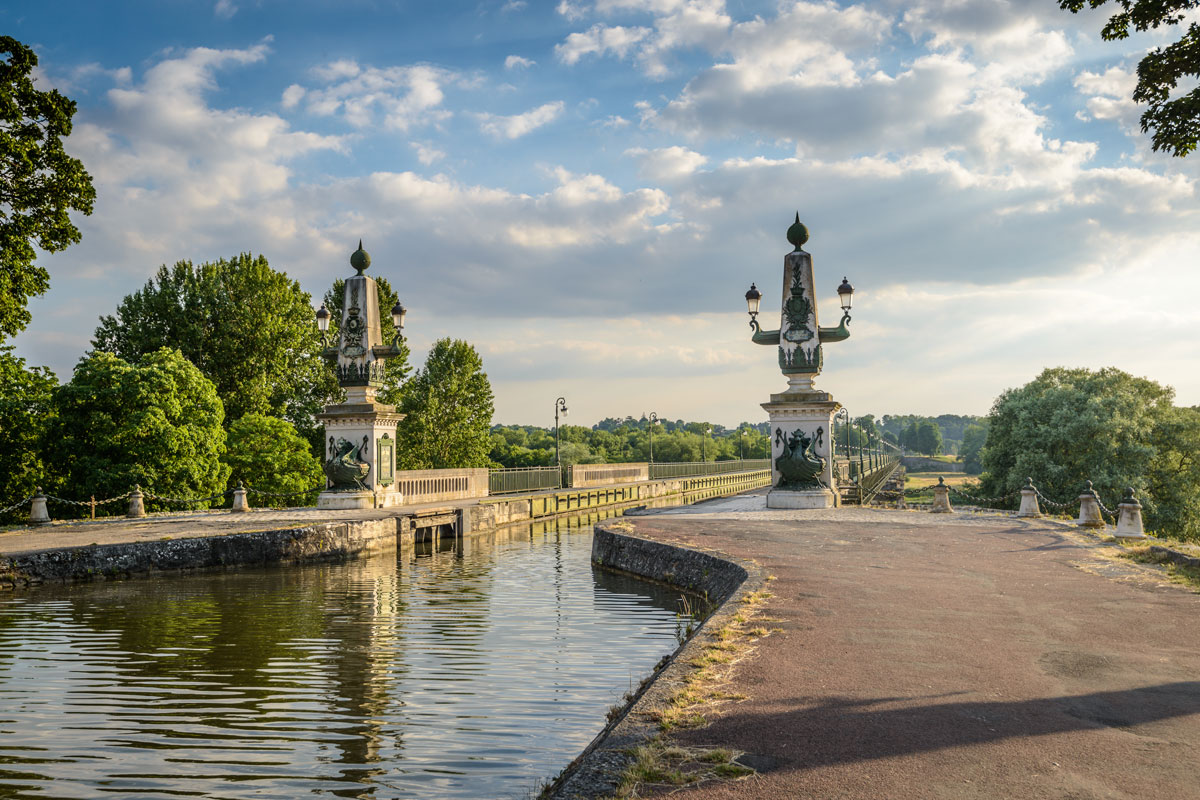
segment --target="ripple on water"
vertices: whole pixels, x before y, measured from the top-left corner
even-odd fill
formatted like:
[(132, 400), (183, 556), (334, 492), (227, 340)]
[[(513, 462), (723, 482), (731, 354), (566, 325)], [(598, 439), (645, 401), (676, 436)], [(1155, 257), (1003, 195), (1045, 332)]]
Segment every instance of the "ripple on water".
[(499, 543), (469, 541), (455, 550), (381, 555), (348, 563), (40, 590), (0, 602), (0, 798), (294, 798), (298, 797), (463, 798), (519, 796), (566, 765), (600, 729), (606, 712), (675, 646), (677, 595), (634, 580), (592, 570), (589, 529), (524, 534)]

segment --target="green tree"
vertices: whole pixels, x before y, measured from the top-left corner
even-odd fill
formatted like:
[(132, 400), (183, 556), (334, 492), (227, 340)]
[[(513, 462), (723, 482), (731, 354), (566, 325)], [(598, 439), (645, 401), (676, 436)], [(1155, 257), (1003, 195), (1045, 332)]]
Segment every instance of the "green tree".
[[(313, 456), (309, 444), (288, 421), (259, 414), (247, 414), (232, 423), (228, 429), (227, 449), (222, 461), (230, 467), (229, 488), (235, 488), (239, 483), (266, 492), (288, 494), (325, 486), (321, 463)], [(282, 507), (303, 505), (315, 498), (315, 495), (280, 498), (263, 495), (252, 495), (251, 505)]]
[(186, 260), (161, 269), (142, 289), (124, 298), (115, 315), (102, 317), (92, 345), (132, 362), (163, 347), (176, 348), (215, 384), (230, 423), (248, 413), (263, 414), (288, 419), (311, 441), (321, 439), (312, 417), (339, 390), (332, 372), (320, 354), (321, 346), (310, 295), (285, 273), (271, 268), (264, 257), (242, 254), (231, 259), (194, 265)]
[(960, 455), (964, 463), (964, 471), (968, 474), (977, 475), (981, 473), (983, 469), (984, 447), (987, 436), (987, 429), (985, 425), (973, 424), (964, 429)]
[[(1182, 158), (1194, 150), (1200, 137), (1200, 85), (1173, 99), (1170, 94), (1182, 83), (1187, 84), (1200, 75), (1200, 23), (1193, 21), (1177, 41), (1165, 47), (1156, 47), (1142, 58), (1137, 67), (1138, 82), (1131, 99), (1147, 106), (1140, 119), (1143, 134), (1153, 130), (1152, 143), (1154, 151), (1165, 151)], [(1121, 10), (1111, 16), (1101, 32), (1102, 38), (1109, 41), (1126, 39), (1135, 31), (1141, 32), (1182, 23), (1190, 10), (1200, 8), (1200, 0), (1117, 0)], [(1104, 5), (1109, 0), (1059, 0), (1060, 8), (1076, 13), (1087, 7), (1094, 9)]]
[(923, 454), (931, 456), (939, 454), (943, 444), (941, 431), (939, 426), (931, 420), (925, 420), (918, 425), (916, 433), (916, 449)]
[[(400, 354), (386, 361), (384, 367), (384, 386), (377, 395), (380, 402), (393, 405), (400, 404), (403, 382), (410, 372), (409, 357), (410, 353), (406, 342), (402, 341), (400, 345)], [(391, 344), (395, 338), (395, 326), (391, 317), (391, 310), (398, 301), (398, 296), (386, 278), (380, 277), (376, 279), (381, 334), (384, 344)], [(337, 279), (330, 290), (324, 295), (324, 304), (331, 314), (328, 336), (331, 345), (338, 341), (342, 310), (344, 303), (345, 280)]]
[(1155, 429), (1170, 411), (1173, 390), (1148, 379), (1134, 377), (1113, 367), (1099, 370), (1051, 368), (1023, 387), (1005, 391), (992, 406), (984, 456), (984, 494), (994, 496), (1017, 490), (1030, 476), (1046, 496), (1062, 502), (1078, 496), (1086, 480), (1091, 480), (1105, 503), (1115, 505), (1126, 486), (1135, 488), (1145, 506), (1148, 523), (1156, 515), (1157, 501), (1148, 491), (1150, 471), (1157, 454), (1153, 438)]
[[(23, 359), (13, 356), (9, 347), (0, 347), (0, 454), (0, 507), (6, 507), (32, 494), (48, 477), (42, 458), (43, 434), (52, 417), (52, 392), (58, 384), (54, 374), (43, 367), (27, 368)], [(10, 522), (27, 513), (28, 509), (24, 508), (6, 515)]]
[(1184, 408), (1175, 407), (1166, 410), (1152, 433), (1151, 442), (1155, 450), (1155, 457), (1151, 460), (1146, 478), (1149, 493), (1156, 503), (1154, 512), (1146, 518), (1153, 530), (1183, 539), (1200, 540), (1200, 407)]
[[(224, 409), (213, 384), (180, 351), (163, 348), (132, 364), (111, 353), (93, 352), (79, 361), (71, 381), (58, 388), (53, 396), (57, 415), (48, 432), (47, 458), (61, 482), (56, 490), (71, 499), (83, 500), (92, 494), (102, 498), (123, 494), (137, 484), (161, 496), (192, 498), (224, 492), (230, 468), (220, 461), (225, 450)], [(148, 503), (148, 507), (180, 508), (176, 506)]]
[(69, 218), (70, 209), (90, 215), (95, 196), (91, 178), (80, 161), (66, 154), (61, 140), (71, 133), (76, 104), (55, 90), (37, 91), (30, 75), (39, 62), (35, 52), (9, 36), (0, 36), (0, 338), (11, 336), (25, 328), (31, 319), (27, 309), (28, 299), (42, 294), (49, 288), (49, 275), (45, 268), (35, 265), (35, 245), (45, 252), (57, 252), (80, 240), (80, 234)]
[(490, 436), (489, 432), (493, 410), (493, 392), (477, 350), (466, 341), (445, 338), (436, 341), (424, 365), (403, 388), (400, 410), (407, 415), (397, 429), (398, 448), (397, 459), (402, 469), (420, 469), (489, 466)]

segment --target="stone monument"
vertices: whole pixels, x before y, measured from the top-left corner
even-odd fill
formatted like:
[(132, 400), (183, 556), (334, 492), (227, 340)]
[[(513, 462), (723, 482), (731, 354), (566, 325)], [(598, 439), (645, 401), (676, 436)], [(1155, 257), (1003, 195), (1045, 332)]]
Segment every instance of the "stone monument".
[[(382, 508), (400, 504), (403, 498), (396, 488), (396, 427), (405, 415), (396, 413), (395, 407), (376, 402), (376, 394), (383, 385), (385, 360), (399, 355), (404, 309), (398, 302), (391, 312), (398, 330), (392, 344), (385, 344), (382, 339), (376, 281), (364, 274), (371, 261), (361, 242), (349, 261), (357, 273), (345, 281), (342, 313), (337, 345), (325, 348), (323, 355), (334, 365), (339, 383), (346, 391), (346, 402), (328, 406), (315, 418), (325, 426), (326, 454), (323, 466), (328, 486), (318, 497), (317, 508), (328, 509)], [(317, 315), (323, 337), (330, 313), (322, 306)]]
[(746, 297), (751, 313), (752, 341), (757, 344), (777, 346), (779, 367), (788, 380), (786, 391), (769, 396), (771, 401), (762, 405), (769, 415), (770, 425), (773, 488), (768, 492), (767, 505), (772, 508), (823, 508), (835, 506), (839, 503), (833, 473), (833, 417), (841, 407), (830, 394), (813, 388), (813, 380), (823, 366), (822, 344), (848, 339), (849, 308), (853, 289), (846, 279), (838, 289), (844, 314), (839, 327), (825, 328), (819, 327), (811, 255), (801, 248), (808, 239), (808, 231), (796, 215), (795, 223), (787, 230), (788, 241), (796, 248), (784, 258), (781, 322), (779, 330), (762, 330), (757, 322), (758, 301), (761, 295), (753, 284)]

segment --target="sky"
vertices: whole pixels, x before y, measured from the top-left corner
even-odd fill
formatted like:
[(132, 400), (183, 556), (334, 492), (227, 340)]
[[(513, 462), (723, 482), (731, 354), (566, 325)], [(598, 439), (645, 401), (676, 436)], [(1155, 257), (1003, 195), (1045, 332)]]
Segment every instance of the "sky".
[(18, 354), (68, 379), (99, 321), (164, 264), (261, 253), (318, 299), (335, 278), (354, 274), (347, 260), (361, 238), (373, 260), (369, 274), (387, 277), (409, 310), (405, 330), (417, 364), (439, 337), (465, 338), (479, 348), (495, 392), (495, 423), (552, 425), (555, 397), (566, 396), (574, 424), (655, 411), (662, 419), (702, 419), (726, 425), (766, 419), (760, 405), (785, 386), (773, 349), (751, 344), (744, 295), (753, 280), (762, 291), (763, 327), (777, 328), (787, 229), (797, 211), (810, 232), (821, 325), (838, 324), (837, 287), (846, 276), (855, 288), (851, 339), (827, 345), (818, 385), (855, 414), (985, 414), (998, 394), (1034, 379), (1045, 367), (1116, 367), (1176, 387), (1178, 404), (1200, 405), (1200, 192), (1200, 153), (1184, 160), (1151, 151), (1131, 97), (1141, 54), (1178, 36), (1174, 27), (1113, 43), (1100, 40), (1106, 9), (1070, 15), (1053, 0), (886, 0), (858, 3), (734, 0), (336, 0), (59, 0), (0, 7), (0, 29), (37, 50), (39, 88), (58, 88), (79, 103), (67, 150), (83, 161), (97, 186), (95, 212), (75, 220), (84, 238), (63, 252), (38, 256), (51, 273), (52, 290), (30, 304), (34, 322), (15, 341)]

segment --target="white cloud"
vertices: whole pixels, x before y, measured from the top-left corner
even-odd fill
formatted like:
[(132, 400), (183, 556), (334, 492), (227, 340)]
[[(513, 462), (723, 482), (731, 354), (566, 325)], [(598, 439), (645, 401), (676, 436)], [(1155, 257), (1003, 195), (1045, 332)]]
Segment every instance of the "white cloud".
[(497, 138), (517, 139), (553, 121), (561, 115), (565, 104), (561, 101), (554, 101), (520, 114), (507, 116), (482, 113), (474, 115), (479, 120), (481, 130), (488, 134)]
[(440, 107), (445, 99), (443, 87), (461, 79), (456, 73), (437, 67), (423, 64), (382, 68), (363, 67), (351, 60), (340, 60), (312, 69), (312, 74), (326, 86), (307, 88), (293, 84), (285, 93), (285, 108), (289, 98), (297, 102), (303, 96), (307, 112), (322, 116), (340, 115), (352, 126), (363, 128), (377, 124), (381, 115), (384, 127), (401, 131), (447, 118), (451, 113)]
[(639, 173), (648, 180), (670, 182), (693, 173), (709, 161), (706, 156), (681, 146), (671, 146), (671, 147), (648, 150), (641, 148), (633, 148), (626, 151), (626, 155), (634, 157), (639, 161)]
[(297, 84), (290, 84), (284, 91), (281, 98), (281, 104), (283, 108), (288, 109), (296, 107), (303, 98), (306, 92), (305, 88)]
[(1139, 121), (1141, 112), (1131, 97), (1137, 83), (1137, 74), (1120, 66), (1114, 66), (1101, 73), (1095, 73), (1085, 70), (1079, 73), (1074, 80), (1074, 86), (1086, 99), (1087, 112), (1094, 119), (1118, 121), (1125, 130), (1134, 135), (1140, 135)]
[(579, 19), (586, 15), (588, 10), (586, 3), (576, 2), (572, 2), (572, 0), (561, 0), (556, 7), (557, 13), (572, 21)]
[(536, 64), (535, 61), (516, 55), (510, 55), (506, 57), (504, 64), (505, 68), (509, 70), (520, 68), (527, 68)]
[(230, 19), (235, 15), (238, 9), (236, 5), (230, 0), (218, 0), (214, 8), (214, 14), (218, 17), (224, 19)]
[(418, 159), (421, 164), (428, 166), (442, 159), (446, 156), (445, 152), (428, 144), (419, 142), (410, 142), (410, 146), (416, 151)]
[(524, 0), (508, 0), (500, 9), (502, 13), (504, 13), (522, 10), (527, 7), (528, 3)]
[(633, 46), (651, 34), (650, 29), (639, 27), (608, 26), (597, 24), (584, 33), (571, 33), (563, 43), (555, 46), (555, 52), (564, 64), (574, 65), (585, 55), (594, 54), (602, 56), (609, 52), (613, 53), (619, 58), (623, 58)]

